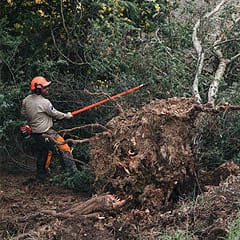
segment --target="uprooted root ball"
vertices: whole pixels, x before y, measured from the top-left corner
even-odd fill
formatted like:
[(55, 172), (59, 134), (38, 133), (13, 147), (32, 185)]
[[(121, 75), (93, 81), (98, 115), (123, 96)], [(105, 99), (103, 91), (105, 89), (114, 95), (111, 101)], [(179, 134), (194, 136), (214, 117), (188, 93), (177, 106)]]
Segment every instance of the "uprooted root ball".
[(193, 107), (195, 103), (193, 99), (185, 98), (174, 98), (170, 99), (153, 101), (139, 110), (131, 109), (125, 115), (114, 118), (107, 124), (107, 128), (112, 132), (111, 136), (103, 135), (99, 134), (91, 143), (90, 164), (96, 176), (96, 183), (102, 192), (106, 191), (106, 187), (111, 187), (112, 191), (125, 198), (131, 197), (141, 206), (155, 211), (168, 203), (176, 186), (192, 178), (194, 170), (194, 159), (192, 147), (193, 137), (195, 133), (194, 121), (197, 115)]

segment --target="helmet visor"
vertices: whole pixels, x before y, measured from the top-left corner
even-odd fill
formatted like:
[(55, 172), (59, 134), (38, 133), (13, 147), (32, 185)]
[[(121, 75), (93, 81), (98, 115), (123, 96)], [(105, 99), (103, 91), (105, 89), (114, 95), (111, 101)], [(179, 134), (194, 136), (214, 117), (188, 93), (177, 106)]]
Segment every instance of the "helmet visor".
[(48, 82), (42, 85), (43, 88), (49, 87), (51, 85), (51, 81), (49, 82)]

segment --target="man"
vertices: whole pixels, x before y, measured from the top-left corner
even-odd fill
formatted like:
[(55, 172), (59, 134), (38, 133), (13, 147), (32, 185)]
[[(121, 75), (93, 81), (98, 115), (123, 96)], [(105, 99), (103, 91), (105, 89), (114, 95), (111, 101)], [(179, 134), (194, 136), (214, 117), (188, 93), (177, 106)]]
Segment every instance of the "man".
[(52, 152), (56, 149), (55, 144), (60, 156), (60, 160), (61, 164), (66, 171), (72, 171), (76, 169), (75, 163), (72, 159), (72, 155), (70, 147), (66, 144), (56, 144), (56, 142), (63, 142), (64, 138), (59, 135), (56, 131), (52, 129), (53, 123), (53, 118), (58, 119), (70, 119), (73, 117), (70, 112), (66, 113), (61, 112), (55, 109), (51, 103), (46, 97), (49, 93), (49, 89), (51, 82), (46, 80), (43, 76), (38, 76), (33, 78), (31, 82), (30, 87), (32, 93), (23, 99), (21, 113), (27, 118), (28, 124), (31, 128), (32, 136), (36, 143), (37, 148), (36, 152), (37, 156), (36, 167), (37, 165), (37, 171), (36, 176), (37, 180), (44, 181), (47, 176), (47, 171), (51, 160)]

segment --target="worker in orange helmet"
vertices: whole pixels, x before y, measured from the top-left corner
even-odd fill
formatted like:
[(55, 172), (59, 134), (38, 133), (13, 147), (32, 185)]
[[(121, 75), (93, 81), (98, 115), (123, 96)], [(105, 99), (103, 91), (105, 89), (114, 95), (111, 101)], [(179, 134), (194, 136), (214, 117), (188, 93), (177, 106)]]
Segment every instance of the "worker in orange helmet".
[[(66, 113), (61, 112), (55, 109), (50, 101), (46, 98), (49, 93), (51, 82), (46, 80), (43, 76), (37, 76), (32, 79), (30, 86), (31, 92), (32, 93), (23, 99), (22, 104), (21, 112), (27, 119), (28, 124), (31, 129), (31, 134), (36, 143), (37, 147), (36, 154), (37, 152), (37, 159), (36, 164), (37, 168), (36, 179), (40, 181), (44, 181), (47, 176), (48, 169), (52, 155), (52, 153), (56, 148), (54, 142), (64, 142), (64, 138), (57, 133), (53, 128), (53, 118), (58, 119), (70, 119), (74, 116), (70, 112)], [(64, 143), (65, 144), (57, 144), (57, 149), (60, 156), (60, 160), (61, 164), (66, 171), (72, 171), (76, 170), (76, 166), (72, 156), (71, 150), (68, 144)]]

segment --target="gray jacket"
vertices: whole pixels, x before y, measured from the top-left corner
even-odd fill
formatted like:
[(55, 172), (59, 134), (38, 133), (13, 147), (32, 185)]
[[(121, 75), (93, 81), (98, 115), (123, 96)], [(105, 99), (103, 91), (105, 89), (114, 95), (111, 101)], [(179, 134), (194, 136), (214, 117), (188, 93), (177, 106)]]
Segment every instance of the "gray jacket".
[(32, 129), (33, 134), (34, 133), (41, 133), (45, 132), (53, 126), (53, 118), (60, 119), (61, 119), (65, 118), (66, 114), (55, 109), (49, 100), (41, 95), (33, 94), (27, 96), (27, 97), (23, 99), (21, 113), (23, 115), (28, 118), (27, 119), (28, 123)]

